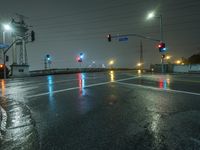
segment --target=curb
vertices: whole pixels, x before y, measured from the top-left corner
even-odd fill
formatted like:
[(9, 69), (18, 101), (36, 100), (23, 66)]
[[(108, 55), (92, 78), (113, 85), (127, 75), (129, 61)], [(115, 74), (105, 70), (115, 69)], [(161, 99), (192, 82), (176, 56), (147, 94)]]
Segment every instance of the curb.
[(2, 131), (5, 132), (6, 131), (7, 119), (7, 114), (5, 110), (0, 106), (1, 119), (0, 117), (1, 121), (0, 119), (0, 139), (2, 139)]

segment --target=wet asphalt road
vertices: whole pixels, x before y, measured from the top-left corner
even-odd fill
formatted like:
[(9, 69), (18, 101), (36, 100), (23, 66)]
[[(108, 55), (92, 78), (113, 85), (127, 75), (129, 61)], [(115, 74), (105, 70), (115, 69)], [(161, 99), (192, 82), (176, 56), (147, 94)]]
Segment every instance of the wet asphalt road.
[[(125, 150), (155, 150), (196, 150), (200, 149), (200, 74), (178, 75), (139, 74), (129, 71), (117, 72), (111, 71), (102, 73), (83, 73), (67, 75), (62, 75), (35, 77), (20, 79), (10, 79), (6, 81), (1, 80), (1, 94), (11, 100), (14, 100), (23, 104), (30, 110), (32, 119), (34, 120), (38, 134), (40, 149), (45, 150), (63, 149), (78, 150)], [(26, 117), (26, 112), (20, 111), (22, 114), (17, 114)], [(16, 117), (14, 121), (9, 124), (16, 124)], [(27, 139), (26, 135), (21, 138)], [(12, 133), (14, 138), (16, 133)], [(19, 126), (18, 130), (22, 130)], [(17, 123), (21, 122), (18, 119)]]

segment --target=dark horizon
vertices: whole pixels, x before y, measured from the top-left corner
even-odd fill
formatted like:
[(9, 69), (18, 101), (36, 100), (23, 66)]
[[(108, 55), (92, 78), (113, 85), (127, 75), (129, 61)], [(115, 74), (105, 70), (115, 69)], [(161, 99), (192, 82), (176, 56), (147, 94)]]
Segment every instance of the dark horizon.
[[(85, 55), (83, 66), (87, 67), (95, 60), (97, 67), (101, 64), (107, 65), (108, 61), (111, 59), (115, 59), (115, 67), (133, 67), (139, 62), (140, 48), (140, 38), (130, 36), (127, 42), (118, 42), (117, 40), (107, 41), (106, 35), (109, 34), (113, 35), (134, 33), (155, 38), (160, 38), (159, 25), (159, 19), (146, 20), (147, 13), (155, 9), (156, 15), (162, 14), (163, 18), (164, 41), (168, 50), (167, 53), (172, 56), (172, 62), (183, 57), (187, 58), (200, 51), (199, 39), (199, 30), (200, 20), (198, 19), (200, 2), (196, 0), (188, 1), (190, 0), (178, 1), (174, 2), (170, 0), (166, 2), (160, 0), (142, 1), (135, 0), (119, 1), (109, 1), (99, 0), (93, 1), (89, 0), (85, 1), (69, 1), (71, 2), (62, 1), (58, 2), (54, 1), (36, 1), (28, 2), (24, 0), (17, 2), (12, 2), (8, 0), (1, 3), (0, 18), (1, 23), (8, 21), (13, 17), (16, 12), (24, 15), (28, 17), (25, 21), (34, 28), (32, 28), (36, 33), (36, 41), (27, 45), (28, 55), (30, 70), (44, 69), (43, 60), (46, 54), (50, 54), (52, 58), (52, 68), (65, 68), (78, 67), (79, 65), (74, 58), (82, 51)], [(160, 63), (160, 54), (156, 46), (158, 43), (143, 39), (142, 38), (144, 51), (144, 61), (146, 68), (151, 64)], [(11, 52), (8, 52), (9, 56), (11, 57)], [(9, 40), (9, 35), (7, 35), (7, 40)], [(0, 40), (2, 42), (2, 37), (1, 35)]]

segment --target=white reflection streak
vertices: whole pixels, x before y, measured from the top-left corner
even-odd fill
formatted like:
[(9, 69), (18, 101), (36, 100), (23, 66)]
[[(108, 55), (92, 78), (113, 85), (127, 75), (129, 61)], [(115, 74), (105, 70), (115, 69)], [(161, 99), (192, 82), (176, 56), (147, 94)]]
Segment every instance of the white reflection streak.
[(52, 76), (48, 76), (48, 85), (49, 97), (51, 98), (53, 95), (53, 86), (52, 88), (53, 85)]
[(152, 120), (151, 126), (151, 130), (155, 133), (159, 132), (158, 131), (158, 125), (160, 117), (160, 115), (158, 114), (154, 114)]
[(113, 82), (115, 81), (115, 78), (114, 71), (110, 71), (110, 81)]
[(79, 84), (78, 82), (79, 86), (79, 94), (80, 96), (84, 96), (86, 94), (85, 87), (85, 74), (84, 73), (80, 73), (78, 74), (78, 78)]
[(86, 93), (85, 88), (85, 76), (82, 72), (81, 76), (82, 80), (82, 95), (83, 97)]
[(48, 76), (48, 88), (49, 96), (49, 100), (50, 106), (53, 111), (55, 110), (55, 104), (53, 94), (53, 80), (52, 76)]

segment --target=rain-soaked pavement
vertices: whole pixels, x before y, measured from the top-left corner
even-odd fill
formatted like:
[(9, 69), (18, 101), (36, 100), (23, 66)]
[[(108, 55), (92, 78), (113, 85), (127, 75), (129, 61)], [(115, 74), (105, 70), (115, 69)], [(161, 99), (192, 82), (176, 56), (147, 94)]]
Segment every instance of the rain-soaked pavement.
[(52, 150), (56, 149), (85, 150), (94, 149), (107, 150), (105, 149), (114, 150), (183, 150), (200, 150), (200, 74), (161, 75), (157, 74), (138, 74), (130, 71), (124, 72), (116, 72), (112, 71), (102, 73), (83, 73), (67, 75), (61, 75), (37, 77), (33, 77), (21, 79), (15, 79), (1, 80), (1, 95), (6, 98), (1, 98), (0, 103), (7, 113), (7, 130), (2, 132), (1, 146), (0, 149), (33, 149)]
[(6, 129), (3, 129), (1, 133), (2, 135), (1, 142), (1, 146), (0, 148), (4, 150), (21, 149), (28, 149), (32, 150), (39, 149), (38, 133), (37, 132), (34, 121), (31, 117), (31, 113), (29, 108), (27, 106), (20, 102), (14, 100), (10, 100), (5, 98), (1, 98), (0, 100), (0, 104), (7, 113), (6, 118)]

